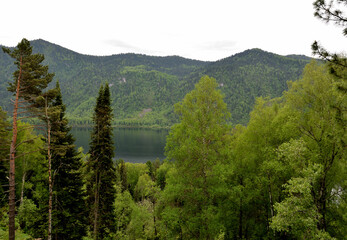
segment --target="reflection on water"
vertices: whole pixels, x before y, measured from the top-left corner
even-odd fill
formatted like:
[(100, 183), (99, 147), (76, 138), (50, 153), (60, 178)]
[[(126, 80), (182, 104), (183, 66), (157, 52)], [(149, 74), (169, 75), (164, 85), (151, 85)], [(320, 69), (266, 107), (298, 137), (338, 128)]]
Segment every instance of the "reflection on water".
[[(164, 149), (168, 130), (162, 129), (158, 130), (150, 129), (117, 128), (114, 128), (113, 132), (114, 136), (115, 150), (115, 158), (118, 159), (122, 158), (124, 161), (131, 162), (146, 162), (149, 160), (154, 160), (158, 157), (161, 161), (165, 158), (164, 153)], [(71, 132), (74, 136), (76, 140), (75, 143), (77, 147), (83, 147), (85, 153), (89, 151), (89, 146), (91, 130), (90, 128), (72, 128)]]

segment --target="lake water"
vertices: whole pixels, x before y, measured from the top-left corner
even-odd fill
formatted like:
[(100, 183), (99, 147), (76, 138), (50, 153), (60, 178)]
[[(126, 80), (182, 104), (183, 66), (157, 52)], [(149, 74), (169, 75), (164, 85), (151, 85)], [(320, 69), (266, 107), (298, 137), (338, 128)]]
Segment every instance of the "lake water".
[[(151, 161), (157, 158), (161, 160), (165, 159), (164, 153), (164, 149), (166, 142), (166, 137), (168, 133), (168, 130), (162, 129), (159, 130), (155, 129), (144, 129), (122, 128), (114, 128), (113, 132), (114, 136), (115, 150), (115, 159), (122, 159), (125, 161), (135, 163), (143, 163), (149, 160)], [(77, 147), (83, 147), (85, 153), (88, 153), (89, 148), (91, 129), (87, 128), (72, 128), (71, 131), (76, 140), (75, 143)]]

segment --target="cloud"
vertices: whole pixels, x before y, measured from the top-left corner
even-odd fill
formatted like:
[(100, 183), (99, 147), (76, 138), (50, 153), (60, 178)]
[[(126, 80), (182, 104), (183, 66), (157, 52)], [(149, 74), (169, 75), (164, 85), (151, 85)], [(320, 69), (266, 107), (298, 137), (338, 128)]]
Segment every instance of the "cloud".
[(233, 50), (237, 44), (237, 42), (236, 41), (228, 40), (223, 40), (221, 41), (212, 41), (206, 42), (200, 45), (199, 47), (201, 50), (210, 51), (226, 51)]
[(118, 48), (120, 48), (126, 51), (133, 52), (143, 52), (143, 49), (140, 48), (136, 46), (130, 44), (121, 40), (115, 39), (107, 39), (109, 40), (104, 40), (104, 44), (105, 43), (111, 46)]
[(107, 39), (109, 40), (105, 40), (102, 42), (117, 49), (121, 49), (121, 52), (132, 53), (137, 53), (151, 55), (155, 55), (155, 56), (159, 55), (164, 56), (164, 55), (168, 55), (167, 52), (161, 50), (157, 48), (154, 49), (150, 46), (149, 46), (145, 48), (136, 46), (122, 40), (116, 39)]

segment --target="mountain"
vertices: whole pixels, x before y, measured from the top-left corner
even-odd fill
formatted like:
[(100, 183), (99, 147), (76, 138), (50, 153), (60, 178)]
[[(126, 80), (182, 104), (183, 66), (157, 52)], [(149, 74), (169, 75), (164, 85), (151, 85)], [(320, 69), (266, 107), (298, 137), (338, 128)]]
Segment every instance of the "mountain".
[[(177, 56), (160, 57), (137, 54), (123, 54), (108, 56), (95, 56), (83, 55), (43, 40), (35, 40), (31, 42), (34, 51), (45, 55), (45, 64), (49, 65), (50, 72), (55, 72), (55, 80), (59, 80), (64, 102), (67, 106), (67, 116), (73, 124), (88, 124), (91, 120), (91, 116), (99, 87), (103, 83), (108, 82), (110, 87), (116, 125), (151, 126), (155, 125), (168, 126), (177, 121), (177, 117), (173, 113), (173, 105), (180, 100), (190, 91), (203, 75), (208, 75), (217, 79), (219, 87), (225, 96), (225, 100), (232, 115), (232, 122), (246, 124), (248, 120), (248, 115), (253, 106), (256, 97), (262, 96), (279, 97), (287, 87), (286, 82), (290, 80), (295, 80), (299, 78), (305, 65), (311, 60), (307, 57), (294, 55), (282, 56), (257, 49), (252, 49), (215, 62), (207, 62), (188, 59)], [(13, 60), (0, 51), (0, 104), (6, 111), (11, 111), (10, 100), (10, 94), (7, 90), (7, 82), (12, 79), (11, 75), (15, 68)]]
[[(277, 97), (281, 96), (284, 90), (287, 90), (287, 81), (292, 80), (296, 80), (301, 76), (303, 69), (310, 59), (298, 59), (291, 57), (282, 56), (258, 49), (251, 49), (227, 58), (209, 64), (200, 70), (196, 76), (190, 76), (191, 82), (196, 82), (203, 75), (207, 75), (216, 79), (219, 83), (221, 91), (224, 93), (226, 102), (232, 115), (232, 122), (246, 124), (249, 118), (249, 113), (252, 109), (256, 98), (261, 96), (266, 97)], [(187, 80), (188, 85), (191, 84)]]

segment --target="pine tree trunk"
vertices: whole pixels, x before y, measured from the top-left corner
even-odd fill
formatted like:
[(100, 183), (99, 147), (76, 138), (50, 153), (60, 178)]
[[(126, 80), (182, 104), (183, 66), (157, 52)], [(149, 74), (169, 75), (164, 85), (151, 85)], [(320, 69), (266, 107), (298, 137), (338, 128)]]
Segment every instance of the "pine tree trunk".
[(13, 132), (11, 144), (10, 149), (10, 161), (9, 182), (9, 240), (15, 240), (15, 154), (16, 150), (17, 132), (17, 115), (19, 96), (20, 87), (20, 83), (22, 72), (22, 58), (21, 56), (20, 61), (19, 74), (17, 82), (16, 93), (13, 115), (13, 126), (12, 130)]
[(52, 240), (52, 199), (53, 191), (52, 178), (51, 159), (50, 146), (50, 142), (51, 132), (50, 134), (51, 127), (50, 122), (48, 118), (47, 107), (47, 102), (46, 105), (46, 109), (47, 127), (47, 145), (48, 163), (49, 181), (49, 199), (48, 226), (48, 240)]
[(96, 180), (95, 197), (94, 215), (94, 239), (96, 240), (98, 239), (97, 234), (98, 236), (98, 221), (99, 201), (99, 192), (100, 180), (101, 180), (99, 175), (97, 172), (96, 176)]

